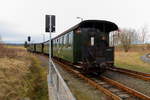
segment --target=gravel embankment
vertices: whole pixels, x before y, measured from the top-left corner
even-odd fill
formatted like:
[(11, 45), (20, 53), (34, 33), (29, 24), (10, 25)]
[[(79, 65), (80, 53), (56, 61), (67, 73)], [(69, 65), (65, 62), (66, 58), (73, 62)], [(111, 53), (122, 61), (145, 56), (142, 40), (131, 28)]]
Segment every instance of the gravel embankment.
[[(73, 94), (77, 99), (78, 100), (111, 100), (111, 98), (110, 98), (103, 93), (94, 88), (88, 84), (83, 80), (70, 73), (66, 71), (57, 64), (56, 65), (56, 66), (60, 72), (60, 73), (66, 82)], [(124, 84), (129, 87), (134, 89), (147, 95), (150, 96), (150, 82), (141, 80), (141, 79), (134, 78), (127, 75), (125, 75), (120, 73), (108, 71), (103, 74), (103, 75), (115, 80), (123, 84)], [(43, 56), (38, 57), (40, 58), (44, 66), (48, 65), (48, 58)]]
[(112, 99), (106, 96), (106, 95), (94, 88), (88, 84), (88, 83), (72, 74), (67, 72), (63, 69), (57, 64), (56, 64), (58, 69), (60, 72), (60, 73), (66, 82), (72, 92), (77, 99), (78, 100), (110, 100)]
[(108, 77), (121, 83), (129, 87), (134, 89), (147, 95), (150, 96), (150, 82), (149, 81), (145, 81), (140, 79), (134, 78), (130, 76), (123, 74), (115, 72), (108, 71), (103, 74)]
[[(78, 99), (76, 100), (111, 100), (111, 98), (107, 96), (103, 93), (99, 91), (93, 87), (88, 84), (88, 83), (72, 74), (66, 71), (57, 64), (56, 65), (56, 66), (63, 78), (69, 87), (74, 96)], [(41, 61), (43, 65), (44, 66), (48, 66), (48, 58), (44, 56), (40, 55), (38, 55), (38, 56)]]

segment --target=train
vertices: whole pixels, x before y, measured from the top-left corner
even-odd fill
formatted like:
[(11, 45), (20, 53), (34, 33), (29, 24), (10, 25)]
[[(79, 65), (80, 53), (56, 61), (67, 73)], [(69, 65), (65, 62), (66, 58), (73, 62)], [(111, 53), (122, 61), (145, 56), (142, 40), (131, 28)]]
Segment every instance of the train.
[[(75, 67), (80, 69), (82, 72), (89, 73), (98, 73), (98, 74), (102, 73), (107, 69), (105, 68), (112, 67), (114, 64), (114, 46), (110, 46), (110, 33), (114, 32), (119, 30), (117, 25), (114, 23), (110, 21), (102, 20), (85, 20), (70, 28), (59, 35), (51, 39), (51, 54), (53, 58), (56, 58), (67, 62), (71, 64)], [(38, 43), (31, 43), (27, 48), (28, 51), (46, 54), (49, 54), (49, 41), (44, 41), (46, 42)]]

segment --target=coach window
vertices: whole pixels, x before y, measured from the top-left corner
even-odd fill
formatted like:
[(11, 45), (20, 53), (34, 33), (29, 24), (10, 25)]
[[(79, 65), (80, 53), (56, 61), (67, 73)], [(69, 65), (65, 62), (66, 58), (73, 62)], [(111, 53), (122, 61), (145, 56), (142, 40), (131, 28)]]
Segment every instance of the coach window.
[(57, 45), (57, 41), (55, 40), (54, 39), (55, 43), (55, 48)]
[(69, 43), (68, 43), (70, 48), (71, 44), (72, 46), (72, 38), (73, 40), (72, 35), (73, 35), (71, 31), (69, 34)]
[(66, 47), (67, 41), (67, 35), (68, 34), (64, 35), (64, 44)]
[(60, 45), (59, 41), (60, 41), (58, 37), (58, 41), (57, 45), (58, 43), (58, 49), (59, 47), (59, 43)]
[(59, 39), (59, 48), (61, 45), (62, 40), (61, 42), (61, 36)]
[(62, 36), (62, 46), (64, 46), (64, 36)]
[(58, 42), (56, 38), (55, 42), (56, 40), (56, 47), (57, 49)]
[(65, 43), (67, 47), (67, 37), (68, 35), (66, 33), (65, 38)]
[(63, 36), (61, 36), (61, 46), (63, 46)]
[(60, 38), (58, 38), (58, 48), (60, 45)]
[(63, 36), (61, 36), (61, 46), (63, 46)]
[(68, 48), (69, 46), (69, 34), (67, 32), (67, 43), (66, 44)]
[(60, 47), (62, 44), (62, 37), (60, 37)]
[(55, 38), (55, 45), (57, 45), (57, 40)]
[(53, 45), (52, 43), (53, 47), (55, 46), (55, 41), (53, 39), (52, 41)]
[(60, 38), (58, 38), (58, 48), (60, 45)]
[(117, 31), (113, 31), (109, 33), (109, 46), (115, 46), (119, 44), (119, 32)]
[(54, 42), (54, 47), (56, 48), (57, 45), (55, 44), (57, 43), (55, 39)]
[(56, 49), (58, 45), (58, 39), (56, 39)]
[(61, 35), (61, 47), (63, 44), (63, 37)]
[(71, 34), (69, 32), (69, 38), (68, 45), (70, 48), (71, 44)]
[(70, 40), (71, 38), (70, 42), (72, 45), (73, 41), (73, 31), (71, 31), (70, 36)]
[(57, 39), (57, 47), (59, 47), (59, 39)]
[(53, 44), (51, 45), (55, 46), (55, 41), (53, 39), (52, 42)]

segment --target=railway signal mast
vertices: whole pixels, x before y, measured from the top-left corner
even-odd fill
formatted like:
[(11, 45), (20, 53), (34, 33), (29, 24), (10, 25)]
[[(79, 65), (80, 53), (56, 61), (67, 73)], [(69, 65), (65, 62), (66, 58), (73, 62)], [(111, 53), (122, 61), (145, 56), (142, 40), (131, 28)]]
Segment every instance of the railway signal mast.
[[(45, 19), (46, 23), (45, 21), (46, 27), (45, 28), (45, 32), (49, 32), (49, 74), (51, 70), (51, 59), (52, 61), (51, 56), (51, 33), (54, 33), (55, 31), (55, 15), (46, 15), (45, 17), (46, 21)], [(51, 78), (51, 75), (50, 76)]]
[(51, 33), (54, 33), (55, 31), (55, 15), (46, 15), (46, 27), (45, 31), (48, 32), (49, 32), (49, 60), (51, 60)]
[(29, 35), (27, 38), (29, 44), (30, 46), (31, 38)]

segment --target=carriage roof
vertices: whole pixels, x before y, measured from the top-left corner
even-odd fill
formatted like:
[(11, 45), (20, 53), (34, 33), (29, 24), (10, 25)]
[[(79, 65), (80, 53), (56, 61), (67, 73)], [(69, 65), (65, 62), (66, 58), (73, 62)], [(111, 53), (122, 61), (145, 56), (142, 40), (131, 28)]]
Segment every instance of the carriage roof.
[(89, 27), (93, 27), (98, 28), (102, 31), (108, 32), (113, 31), (118, 29), (118, 26), (114, 23), (109, 21), (103, 20), (87, 20), (83, 21), (76, 25), (72, 27), (60, 34), (54, 38), (52, 39), (55, 39), (65, 34), (78, 28), (81, 28), (86, 27), (84, 28)]

